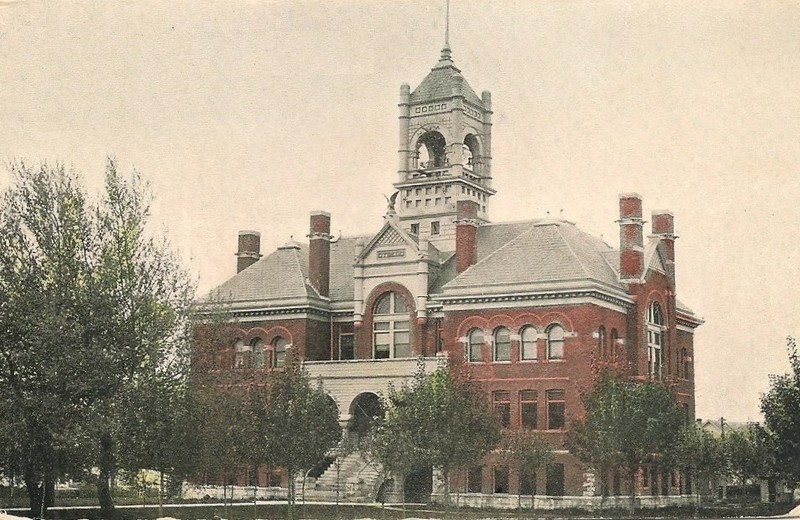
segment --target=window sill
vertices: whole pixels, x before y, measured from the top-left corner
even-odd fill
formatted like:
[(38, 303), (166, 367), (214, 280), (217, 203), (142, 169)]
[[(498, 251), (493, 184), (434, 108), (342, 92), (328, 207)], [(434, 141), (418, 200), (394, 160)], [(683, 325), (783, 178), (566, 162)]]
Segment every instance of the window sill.
[(521, 359), (517, 362), (522, 363), (531, 363), (529, 364), (539, 363), (539, 360), (537, 359)]
[(507, 365), (511, 364), (511, 361), (509, 360), (505, 360), (507, 361), (494, 361), (490, 362), (493, 364), (500, 365)]
[(562, 358), (560, 359), (547, 359), (546, 362), (549, 363), (564, 363), (566, 360)]

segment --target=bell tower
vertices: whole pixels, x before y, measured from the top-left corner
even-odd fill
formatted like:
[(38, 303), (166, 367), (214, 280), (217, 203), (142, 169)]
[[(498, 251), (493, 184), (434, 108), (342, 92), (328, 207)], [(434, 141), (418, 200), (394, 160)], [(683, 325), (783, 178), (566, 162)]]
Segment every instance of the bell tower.
[(407, 83), (400, 87), (399, 120), (399, 154), (398, 179), (394, 186), (397, 190), (396, 211), (402, 226), (413, 235), (424, 236), (442, 251), (455, 251), (457, 201), (468, 200), (477, 204), (477, 222), (488, 222), (489, 199), (495, 192), (491, 186), (491, 135), (492, 121), (491, 94), (485, 90), (480, 97), (475, 93), (454, 63), (447, 37), (439, 61), (413, 92)]

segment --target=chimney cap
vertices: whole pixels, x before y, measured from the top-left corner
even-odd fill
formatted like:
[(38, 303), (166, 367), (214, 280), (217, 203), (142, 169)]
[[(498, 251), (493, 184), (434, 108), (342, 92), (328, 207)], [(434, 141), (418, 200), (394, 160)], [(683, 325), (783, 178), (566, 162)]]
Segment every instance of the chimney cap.
[(674, 217), (674, 213), (672, 211), (668, 210), (652, 210), (651, 214), (654, 216), (664, 215), (668, 215)]
[(258, 231), (252, 230), (240, 230), (237, 234), (241, 236), (244, 235), (252, 235), (260, 237), (261, 235), (262, 234)]
[(322, 210), (315, 210), (310, 212), (311, 217), (312, 216), (321, 216), (330, 217), (331, 215), (330, 213)]
[(627, 193), (623, 193), (619, 194), (619, 199), (635, 199), (642, 200), (642, 196), (639, 194), (635, 192), (629, 192)]

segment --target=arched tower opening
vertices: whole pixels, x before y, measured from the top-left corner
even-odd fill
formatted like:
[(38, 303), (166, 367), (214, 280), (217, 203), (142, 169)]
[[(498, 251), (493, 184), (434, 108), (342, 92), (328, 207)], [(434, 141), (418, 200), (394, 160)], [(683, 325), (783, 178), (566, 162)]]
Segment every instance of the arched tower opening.
[(420, 136), (416, 143), (417, 168), (423, 170), (445, 167), (448, 163), (446, 152), (446, 141), (443, 135), (439, 131), (432, 130), (426, 132)]

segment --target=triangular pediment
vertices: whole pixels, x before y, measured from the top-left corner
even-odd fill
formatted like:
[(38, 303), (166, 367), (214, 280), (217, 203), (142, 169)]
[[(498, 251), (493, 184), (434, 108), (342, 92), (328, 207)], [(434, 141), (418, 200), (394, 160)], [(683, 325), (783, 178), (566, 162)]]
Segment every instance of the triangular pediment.
[(395, 219), (388, 218), (381, 229), (370, 241), (355, 261), (363, 263), (416, 260), (419, 249), (417, 238), (401, 228)]

